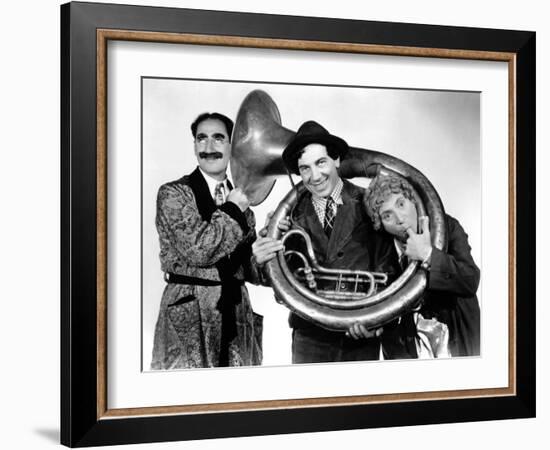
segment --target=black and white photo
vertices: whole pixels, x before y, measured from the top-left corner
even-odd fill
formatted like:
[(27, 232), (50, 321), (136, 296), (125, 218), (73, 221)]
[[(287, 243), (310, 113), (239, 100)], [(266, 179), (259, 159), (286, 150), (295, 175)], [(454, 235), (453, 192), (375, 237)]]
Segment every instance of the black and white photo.
[[(180, 284), (169, 281), (173, 268), (166, 267), (167, 244), (171, 239), (181, 257), (180, 270), (186, 271), (186, 262), (195, 257), (195, 247), (187, 247), (186, 240), (197, 246), (209, 239), (210, 227), (221, 235), (211, 245), (230, 244), (215, 217), (211, 221), (192, 218), (198, 208), (187, 209), (175, 201), (173, 219), (181, 229), (165, 234), (166, 216), (157, 208), (173, 199), (156, 198), (160, 186), (197, 171), (204, 177), (209, 160), (201, 158), (201, 144), (193, 134), (190, 125), (201, 114), (222, 110), (234, 123), (248, 96), (260, 95), (261, 100), (253, 104), (253, 123), (237, 124), (239, 139), (248, 141), (253, 133), (263, 137), (253, 145), (237, 142), (220, 120), (212, 120), (222, 128), (224, 142), (219, 144), (223, 152), (221, 180), (236, 183), (229, 166), (231, 146), (236, 147), (251, 175), (265, 178), (264, 186), (256, 182), (246, 193), (256, 202), (246, 210), (255, 216), (255, 229), (248, 238), (249, 246), (257, 239), (267, 245), (272, 258), (280, 247), (270, 250), (262, 233), (269, 224), (269, 216), (289, 191), (301, 181), (310, 195), (301, 205), (301, 215), (317, 211), (311, 198), (329, 197), (335, 187), (344, 192), (340, 217), (336, 216), (334, 236), (325, 237), (322, 223), (326, 201), (317, 207), (322, 217), (312, 216), (306, 221), (290, 220), (311, 234), (320, 264), (340, 269), (368, 270), (390, 276), (385, 285), (375, 286), (378, 292), (389, 286), (402, 272), (396, 260), (393, 240), (383, 228), (375, 230), (364, 203), (365, 191), (374, 175), (357, 173), (350, 181), (337, 175), (340, 162), (349, 147), (370, 149), (405, 161), (423, 173), (435, 187), (447, 212), (458, 218), (468, 232), (464, 245), (472, 247), (471, 264), (478, 270), (475, 261), (480, 261), (481, 199), (480, 159), (480, 92), (424, 90), (347, 86), (331, 86), (144, 77), (142, 81), (143, 149), (143, 222), (143, 369), (147, 371), (160, 338), (181, 332), (181, 315), (187, 315), (192, 335), (179, 334), (165, 352), (166, 365), (154, 360), (151, 369), (217, 367), (219, 358), (208, 360), (209, 347), (220, 348), (222, 315), (216, 305), (220, 295), (220, 287), (193, 286), (199, 276)], [(254, 342), (260, 354), (263, 341), (263, 358), (247, 363), (242, 359), (230, 365), (282, 365), (294, 363), (353, 361), (435, 357), (434, 350), (422, 351), (428, 339), (417, 334), (418, 315), (405, 314), (369, 330), (360, 324), (347, 330), (329, 330), (293, 313), (287, 318), (287, 310), (277, 302), (262, 273), (266, 251), (260, 248), (260, 265), (251, 253), (244, 258), (255, 276), (246, 283), (252, 309), (248, 314), (258, 325), (263, 315), (264, 334)], [(474, 298), (476, 314), (460, 332), (475, 334), (476, 350), (457, 351), (454, 344), (456, 324), (445, 314), (433, 313), (421, 319), (420, 328), (441, 330), (430, 339), (445, 339), (445, 349), (438, 353), (439, 357), (479, 356), (479, 302)], [(283, 166), (283, 150), (294, 145), (289, 136), (304, 147), (317, 141), (330, 149), (341, 143), (342, 158), (314, 154), (298, 168), (297, 159), (293, 171)], [(277, 110), (281, 124), (261, 118), (269, 108)], [(159, 301), (164, 288), (171, 293), (169, 303), (165, 299), (158, 317)], [(205, 136), (208, 151), (216, 151), (215, 137)], [(307, 342), (312, 341), (317, 345), (330, 345), (318, 355)], [(479, 274), (469, 288), (473, 297), (477, 294)], [(356, 298), (366, 297), (365, 283), (360, 283)], [(209, 195), (201, 201), (215, 202), (215, 190), (212, 184)], [(321, 159), (321, 164), (331, 166), (310, 177)], [(192, 359), (188, 365), (173, 363), (178, 357)], [(338, 285), (340, 290), (357, 288), (350, 282)], [(249, 330), (242, 335), (255, 336), (252, 319)], [(330, 282), (320, 280), (325, 289), (335, 290)], [(213, 292), (198, 300), (195, 292)], [(238, 230), (239, 219), (227, 219)], [(158, 315), (157, 340), (152, 336)], [(193, 354), (207, 356), (201, 364)], [(221, 216), (231, 218), (231, 208)], [(179, 215), (176, 208), (181, 208), (188, 216)], [(316, 192), (327, 183), (327, 192)], [(263, 168), (257, 162), (257, 158), (266, 161)], [(190, 226), (198, 228), (199, 235), (190, 230)], [(301, 260), (308, 252), (303, 245)], [(208, 326), (218, 329), (211, 335)], [(434, 271), (441, 272), (441, 267), (434, 265)], [(212, 257), (220, 257), (208, 248)], [(261, 190), (260, 199), (253, 197)], [(240, 230), (239, 239), (246, 239)]]

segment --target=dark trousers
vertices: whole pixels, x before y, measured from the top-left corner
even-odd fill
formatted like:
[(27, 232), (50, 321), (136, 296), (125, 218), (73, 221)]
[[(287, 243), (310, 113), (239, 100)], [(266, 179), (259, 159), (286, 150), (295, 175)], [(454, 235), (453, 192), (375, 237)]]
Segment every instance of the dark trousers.
[(310, 327), (306, 328), (294, 328), (292, 338), (292, 364), (309, 363), (353, 361), (374, 360), (379, 360), (380, 342), (378, 338), (355, 340), (349, 337), (346, 337), (344, 332), (333, 332), (317, 327)]

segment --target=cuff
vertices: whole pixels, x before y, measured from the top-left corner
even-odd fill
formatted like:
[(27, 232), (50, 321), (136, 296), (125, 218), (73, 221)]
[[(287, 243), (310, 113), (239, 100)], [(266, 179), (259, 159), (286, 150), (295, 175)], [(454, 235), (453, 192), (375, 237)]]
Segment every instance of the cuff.
[(265, 286), (270, 286), (264, 271), (266, 264), (260, 265), (256, 262), (256, 258), (252, 255), (250, 259), (251, 274), (253, 279), (251, 281), (253, 284)]
[(429, 252), (427, 256), (421, 263), (421, 267), (426, 270), (429, 270), (431, 266), (431, 258), (433, 250), (433, 246), (432, 248), (431, 246)]
[(219, 209), (228, 215), (236, 221), (239, 225), (243, 231), (244, 236), (249, 232), (249, 227), (245, 215), (235, 203), (231, 202), (226, 202), (220, 206)]

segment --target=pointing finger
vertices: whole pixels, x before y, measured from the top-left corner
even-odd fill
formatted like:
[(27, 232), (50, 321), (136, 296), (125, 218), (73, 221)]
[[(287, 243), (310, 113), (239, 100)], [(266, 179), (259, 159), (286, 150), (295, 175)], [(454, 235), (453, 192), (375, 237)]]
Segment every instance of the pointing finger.
[(420, 229), (422, 234), (430, 232), (429, 231), (429, 216), (423, 216), (421, 217), (420, 218)]

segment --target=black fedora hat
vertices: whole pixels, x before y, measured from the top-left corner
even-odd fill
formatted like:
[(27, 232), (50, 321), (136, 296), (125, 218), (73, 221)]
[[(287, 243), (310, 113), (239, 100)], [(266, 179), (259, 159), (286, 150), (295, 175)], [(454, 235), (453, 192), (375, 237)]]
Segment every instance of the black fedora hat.
[(283, 151), (282, 156), (283, 161), (286, 167), (291, 173), (298, 174), (297, 162), (301, 154), (299, 151), (309, 144), (315, 143), (323, 145), (327, 148), (327, 153), (333, 160), (343, 156), (348, 151), (348, 144), (342, 139), (329, 133), (323, 126), (314, 121), (307, 121), (301, 125), (296, 134)]

